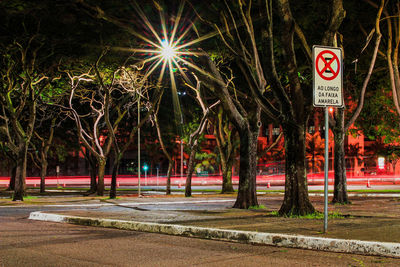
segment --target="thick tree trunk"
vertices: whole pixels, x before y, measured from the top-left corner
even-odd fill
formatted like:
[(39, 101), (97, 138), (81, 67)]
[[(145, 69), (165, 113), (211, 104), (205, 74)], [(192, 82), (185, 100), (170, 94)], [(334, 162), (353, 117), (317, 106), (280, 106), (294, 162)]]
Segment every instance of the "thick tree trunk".
[(172, 170), (174, 162), (173, 161), (169, 161), (167, 175), (166, 193), (166, 195), (170, 195), (171, 193), (171, 178)]
[(17, 167), (15, 163), (14, 164), (11, 169), (10, 178), (9, 187), (8, 185), (7, 191), (11, 191), (15, 190), (15, 180)]
[(238, 195), (233, 208), (247, 209), (251, 206), (258, 206), (256, 191), (257, 158), (257, 146), (259, 130), (259, 127), (255, 127), (258, 128), (254, 131), (252, 131), (247, 129), (243, 130), (239, 130), (240, 142), (240, 158), (239, 181)]
[(191, 186), (193, 172), (194, 170), (195, 156), (197, 148), (197, 145), (193, 146), (192, 146), (189, 158), (188, 166), (187, 171), (186, 181), (185, 190), (185, 197), (191, 197), (192, 193)]
[(305, 151), (305, 128), (297, 125), (287, 125), (283, 126), (285, 146), (285, 170), (286, 174), (285, 179), (285, 194), (283, 203), (279, 211), (279, 215), (304, 215), (314, 213), (315, 210), (309, 199), (308, 194), (306, 170)]
[(221, 159), (223, 181), (222, 186), (221, 194), (234, 192), (234, 191), (232, 183), (232, 174), (233, 158), (230, 159), (229, 158), (226, 162), (222, 162), (222, 160)]
[(13, 201), (23, 201), (23, 197), (25, 193), (22, 179), (23, 173), (22, 175), (23, 171), (22, 168), (24, 168), (20, 165), (18, 165), (16, 170), (15, 185), (13, 199)]
[(27, 150), (28, 146), (25, 142), (24, 144), (20, 145), (19, 150), (17, 157), (17, 166), (15, 180), (15, 186), (13, 198), (13, 201), (23, 201), (23, 198), (25, 194), (25, 180), (26, 176), (27, 156)]
[(40, 193), (45, 193), (45, 178), (47, 174), (48, 163), (47, 160), (46, 160), (42, 158), (41, 165), (41, 172), (40, 189)]
[(334, 175), (335, 179), (334, 180), (334, 196), (332, 202), (334, 203), (347, 204), (349, 203), (347, 191), (347, 185), (346, 168), (345, 159), (344, 142), (345, 138), (344, 121), (344, 109), (337, 109), (337, 118), (335, 127), (333, 128), (334, 138), (334, 171), (335, 169)]
[(97, 191), (97, 195), (99, 196), (103, 196), (104, 194), (104, 177), (105, 171), (106, 159), (104, 158), (99, 158), (98, 161), (98, 178)]
[(89, 193), (93, 193), (97, 192), (97, 169), (95, 167), (91, 167), (90, 172), (89, 170), (90, 174), (90, 186)]

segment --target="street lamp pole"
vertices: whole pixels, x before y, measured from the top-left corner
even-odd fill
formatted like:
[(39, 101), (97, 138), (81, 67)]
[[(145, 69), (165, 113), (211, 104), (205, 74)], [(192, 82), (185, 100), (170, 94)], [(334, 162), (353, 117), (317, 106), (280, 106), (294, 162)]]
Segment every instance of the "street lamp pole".
[(181, 130), (182, 128), (181, 135), (180, 145), (181, 159), (180, 165), (181, 179), (183, 176), (183, 166), (184, 168), (183, 161), (183, 155), (184, 157), (183, 152), (183, 116), (181, 112)]
[(181, 137), (181, 143), (180, 141), (181, 145), (180, 147), (181, 151), (181, 163), (180, 167), (181, 177), (183, 177), (183, 166), (184, 168), (183, 159), (183, 140)]
[(140, 93), (138, 93), (138, 122), (137, 120), (138, 128), (138, 197), (142, 196), (141, 195), (141, 186), (140, 182), (141, 172), (140, 157), (141, 153), (140, 146)]

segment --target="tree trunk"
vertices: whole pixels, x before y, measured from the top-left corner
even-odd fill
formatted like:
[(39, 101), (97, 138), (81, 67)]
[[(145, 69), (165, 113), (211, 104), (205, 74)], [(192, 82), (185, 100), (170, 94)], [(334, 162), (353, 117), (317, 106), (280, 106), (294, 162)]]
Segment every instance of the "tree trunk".
[(334, 185), (334, 196), (332, 202), (334, 203), (347, 204), (349, 203), (347, 191), (347, 185), (346, 168), (345, 159), (344, 142), (345, 138), (344, 121), (344, 109), (337, 109), (337, 115), (336, 124), (333, 129), (334, 137), (334, 170), (335, 170), (334, 174), (335, 178)]
[(89, 193), (93, 193), (97, 192), (97, 170), (98, 172), (96, 165), (97, 165), (97, 161), (90, 155), (89, 154), (87, 158), (88, 160), (89, 165), (90, 183), (90, 188), (88, 192)]
[(104, 194), (104, 176), (105, 172), (106, 158), (99, 158), (98, 161), (98, 178), (97, 191), (97, 195), (99, 196), (103, 196)]
[(122, 156), (119, 155), (115, 157), (115, 158), (112, 169), (112, 174), (110, 191), (109, 195), (110, 199), (115, 199), (117, 196), (116, 189), (117, 181), (117, 177), (119, 169), (120, 164), (120, 160)]
[(258, 129), (252, 131), (249, 129), (239, 130), (240, 142), (240, 158), (239, 181), (238, 195), (233, 208), (247, 209), (251, 206), (258, 206), (256, 191), (257, 158), (257, 146), (259, 130), (259, 127), (255, 127)]
[(233, 186), (232, 183), (232, 173), (233, 157), (229, 158), (224, 164), (221, 159), (222, 171), (223, 180), (221, 194), (234, 192)]
[(40, 193), (45, 193), (45, 178), (47, 174), (47, 171), (48, 163), (46, 159), (42, 158), (41, 163), (41, 172), (40, 189)]
[(23, 201), (23, 197), (25, 193), (22, 179), (23, 173), (22, 175), (23, 171), (22, 168), (23, 168), (19, 163), (16, 170), (15, 185), (13, 199), (13, 201)]
[(190, 153), (187, 171), (186, 181), (185, 190), (185, 197), (191, 197), (192, 193), (191, 186), (193, 172), (194, 170), (195, 156), (197, 148), (197, 145), (195, 145), (191, 147), (191, 151)]
[(170, 195), (171, 193), (171, 178), (172, 170), (174, 162), (173, 161), (169, 161), (167, 175), (166, 193), (166, 195)]
[(28, 146), (27, 143), (24, 143), (20, 145), (19, 150), (17, 157), (17, 166), (15, 180), (15, 187), (14, 192), (13, 201), (23, 201), (23, 197), (25, 194), (25, 180), (26, 176), (27, 156), (27, 150)]
[(269, 124), (268, 127), (268, 145), (271, 145), (272, 144), (274, 140), (273, 139), (273, 129), (274, 125), (273, 124)]
[(314, 213), (315, 209), (309, 200), (307, 184), (305, 153), (305, 127), (298, 124), (296, 125), (287, 125), (283, 126), (285, 146), (285, 194), (283, 202), (279, 212), (280, 215), (304, 215)]
[(90, 186), (89, 193), (93, 193), (97, 192), (97, 169), (95, 167), (91, 167), (90, 172)]
[(235, 153), (235, 149), (232, 138), (233, 140), (235, 133), (231, 127), (230, 129), (230, 124), (225, 115), (222, 106), (220, 106), (218, 114), (218, 120), (214, 124), (214, 135), (216, 139), (217, 146), (220, 158), (220, 163), (222, 171), (222, 176), (223, 180), (221, 194), (234, 192), (232, 184), (232, 172), (233, 158)]
[(11, 170), (9, 186), (8, 185), (7, 191), (11, 191), (15, 190), (15, 180), (17, 167), (15, 162), (14, 165), (13, 165)]

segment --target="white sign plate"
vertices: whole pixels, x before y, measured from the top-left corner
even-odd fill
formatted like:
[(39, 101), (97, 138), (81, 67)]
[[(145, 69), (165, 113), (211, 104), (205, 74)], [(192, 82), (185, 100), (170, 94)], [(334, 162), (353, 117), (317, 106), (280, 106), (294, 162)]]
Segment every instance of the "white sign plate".
[(344, 107), (343, 94), (343, 76), (342, 53), (342, 49), (334, 47), (316, 46), (313, 46), (313, 105), (316, 107)]

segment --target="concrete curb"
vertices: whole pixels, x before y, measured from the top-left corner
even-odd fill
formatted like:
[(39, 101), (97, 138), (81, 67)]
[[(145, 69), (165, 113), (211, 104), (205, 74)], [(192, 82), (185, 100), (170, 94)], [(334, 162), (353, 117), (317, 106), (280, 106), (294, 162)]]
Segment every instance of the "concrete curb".
[(199, 238), (244, 243), (270, 245), (274, 246), (296, 248), (336, 252), (340, 252), (369, 255), (395, 257), (400, 259), (400, 243), (378, 242), (354, 240), (350, 240), (326, 238), (297, 235), (252, 232), (248, 231), (227, 230), (210, 228), (153, 223), (108, 219), (92, 218), (52, 214), (38, 211), (30, 213), (29, 219), (54, 222), (59, 222), (90, 226), (95, 226), (137, 231)]

